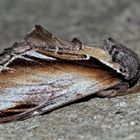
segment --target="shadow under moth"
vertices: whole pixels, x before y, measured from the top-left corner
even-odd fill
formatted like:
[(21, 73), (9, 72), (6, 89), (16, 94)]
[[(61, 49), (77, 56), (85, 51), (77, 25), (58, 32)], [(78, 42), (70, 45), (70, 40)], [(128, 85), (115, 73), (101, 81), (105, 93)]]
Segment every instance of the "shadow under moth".
[(137, 55), (132, 51), (120, 43), (116, 41), (110, 37), (105, 37), (102, 44), (98, 45), (88, 46), (83, 44), (79, 39), (75, 38), (70, 42), (62, 40), (62, 39), (53, 35), (39, 25), (35, 25), (32, 31), (26, 35), (24, 39), (20, 42), (16, 43), (10, 48), (5, 49), (0, 55), (0, 123), (2, 123), (19, 120), (24, 120), (28, 118), (48, 112), (65, 105), (91, 95), (99, 96), (104, 97), (113, 97), (119, 95), (125, 95), (130, 89), (136, 85), (139, 87), (138, 83), (140, 76), (140, 63)]

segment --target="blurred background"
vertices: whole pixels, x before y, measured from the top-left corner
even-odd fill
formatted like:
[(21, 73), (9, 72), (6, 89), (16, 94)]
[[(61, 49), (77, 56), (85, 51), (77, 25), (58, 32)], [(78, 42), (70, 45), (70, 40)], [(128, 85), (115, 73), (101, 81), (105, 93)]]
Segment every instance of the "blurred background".
[[(32, 29), (35, 24), (39, 24), (54, 34), (70, 41), (73, 37), (77, 37), (85, 43), (89, 44), (96, 43), (101, 43), (104, 35), (109, 35), (122, 42), (128, 47), (132, 49), (140, 55), (140, 0), (69, 0), (0, 0), (0, 51), (4, 48), (10, 47), (16, 41), (22, 40), (27, 33)], [(60, 139), (100, 139), (125, 139), (129, 140), (134, 139), (139, 139), (140, 135), (140, 110), (139, 112), (140, 104), (140, 99), (139, 95), (130, 95), (123, 97), (119, 97), (112, 99), (102, 99), (96, 98), (89, 101), (76, 104), (57, 110), (49, 114), (21, 122), (12, 123), (4, 125), (0, 125), (0, 139), (29, 139)]]
[(124, 42), (131, 47), (135, 47), (135, 49), (138, 49), (138, 45), (140, 37), (139, 35), (140, 31), (140, 17), (139, 19), (140, 13), (140, 0), (106, 0), (108, 1), (102, 0), (78, 0), (74, 1), (66, 0), (23, 0), (22, 1), (16, 0), (0, 0), (0, 41), (1, 43), (0, 48), (5, 47), (12, 46), (13, 42), (21, 40), (25, 35), (27, 33), (32, 29), (35, 24), (41, 24), (45, 28), (53, 33), (62, 37), (69, 40), (76, 36), (80, 38), (83, 42), (92, 43), (101, 42), (102, 39), (106, 34), (114, 37), (119, 40)]

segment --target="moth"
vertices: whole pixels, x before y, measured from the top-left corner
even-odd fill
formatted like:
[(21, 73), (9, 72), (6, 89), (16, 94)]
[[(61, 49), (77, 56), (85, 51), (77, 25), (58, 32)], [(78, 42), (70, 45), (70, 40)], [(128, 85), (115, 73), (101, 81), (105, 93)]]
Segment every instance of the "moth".
[(66, 41), (60, 38), (53, 35), (48, 31), (39, 25), (35, 25), (32, 31), (26, 35), (24, 39), (20, 42), (15, 44), (10, 48), (4, 50), (0, 55), (0, 123), (9, 122), (11, 121), (22, 120), (38, 115), (48, 112), (65, 105), (91, 95), (107, 97), (122, 95), (130, 88), (134, 86), (138, 83), (140, 76), (140, 63), (137, 55), (132, 51), (120, 43), (116, 41), (110, 37), (106, 37), (101, 45), (94, 45), (92, 46), (84, 45), (79, 39), (75, 38), (71, 41)]

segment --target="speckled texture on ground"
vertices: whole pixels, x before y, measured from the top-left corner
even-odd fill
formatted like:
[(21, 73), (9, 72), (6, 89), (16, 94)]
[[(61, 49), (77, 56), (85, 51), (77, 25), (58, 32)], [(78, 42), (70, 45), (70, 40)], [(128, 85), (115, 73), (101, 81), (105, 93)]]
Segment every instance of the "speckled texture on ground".
[[(13, 42), (21, 40), (27, 32), (31, 30), (34, 24), (40, 24), (52, 32), (68, 40), (76, 36), (85, 42), (91, 43), (100, 42), (105, 34), (110, 35), (119, 40), (135, 51), (140, 57), (140, 17), (139, 19), (140, 11), (140, 0), (78, 0), (74, 1), (70, 0), (21, 0), (23, 1), (15, 0), (0, 0), (0, 33), (1, 31), (0, 40), (1, 43), (0, 50), (7, 47), (11, 46)], [(24, 140), (28, 139), (41, 140), (47, 139), (48, 140), (56, 139), (63, 140), (73, 140), (78, 139), (99, 140), (103, 139), (110, 140), (132, 140), (139, 139), (140, 135), (140, 93), (111, 99), (103, 98), (92, 98), (91, 100), (64, 107), (45, 115), (33, 118), (20, 122), (16, 122), (0, 125), (0, 140)]]

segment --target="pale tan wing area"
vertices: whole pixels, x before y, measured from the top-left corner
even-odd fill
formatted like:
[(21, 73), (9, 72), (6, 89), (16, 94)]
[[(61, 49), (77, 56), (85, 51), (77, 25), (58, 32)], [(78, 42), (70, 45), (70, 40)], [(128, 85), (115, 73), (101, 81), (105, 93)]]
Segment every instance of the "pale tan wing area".
[(0, 122), (6, 122), (16, 120), (21, 120), (27, 118), (47, 112), (64, 105), (82, 98), (96, 93), (118, 85), (122, 80), (113, 77), (111, 72), (97, 68), (91, 67), (87, 67), (76, 64), (60, 61), (50, 61), (42, 64), (30, 64), (23, 65), (22, 63), (16, 64), (14, 67), (15, 71), (11, 73), (9, 72), (0, 74)]

